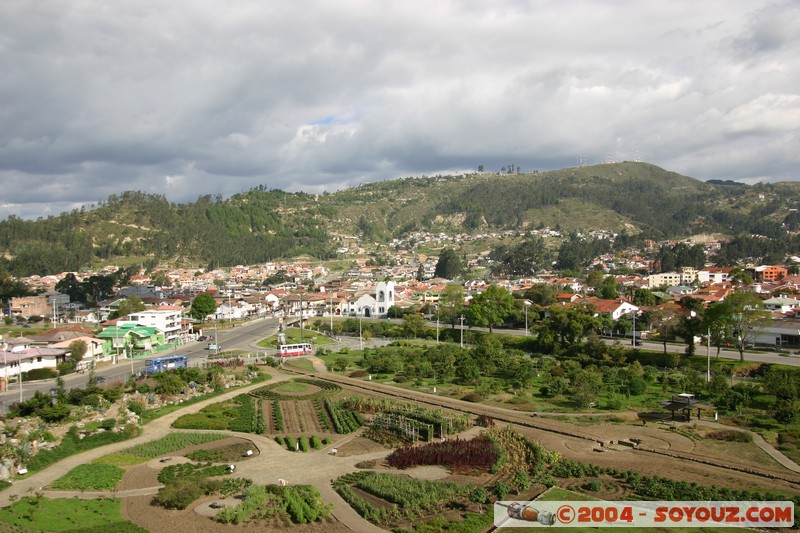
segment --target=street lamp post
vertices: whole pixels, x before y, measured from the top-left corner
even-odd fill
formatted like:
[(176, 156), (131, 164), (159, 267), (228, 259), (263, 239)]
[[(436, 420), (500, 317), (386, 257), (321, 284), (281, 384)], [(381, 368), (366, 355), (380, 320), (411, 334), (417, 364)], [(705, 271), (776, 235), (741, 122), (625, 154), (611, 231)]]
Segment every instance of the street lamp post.
[(532, 302), (526, 299), (523, 302), (525, 313), (525, 337), (529, 336), (528, 321), (528, 308), (532, 303)]
[(363, 315), (359, 314), (359, 334), (360, 350), (363, 351), (363, 345), (362, 326), (362, 316)]
[(459, 319), (460, 323), (460, 346), (462, 349), (464, 345), (463, 342), (463, 327), (465, 318), (462, 314)]
[(710, 352), (711, 332), (711, 328), (709, 327), (707, 331), (707, 383), (710, 382), (711, 378), (710, 365)]
[(333, 336), (333, 311), (332, 300), (332, 296), (333, 295), (329, 296), (329, 309), (330, 329), (330, 334), (332, 338)]

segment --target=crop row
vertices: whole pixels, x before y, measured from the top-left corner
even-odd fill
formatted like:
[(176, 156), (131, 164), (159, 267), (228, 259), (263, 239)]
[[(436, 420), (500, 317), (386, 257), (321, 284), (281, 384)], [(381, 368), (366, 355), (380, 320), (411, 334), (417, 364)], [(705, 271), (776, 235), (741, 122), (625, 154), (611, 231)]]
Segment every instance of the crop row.
[(203, 463), (199, 464), (189, 463), (181, 463), (168, 466), (162, 469), (158, 476), (159, 482), (166, 484), (178, 478), (195, 477), (201, 478), (225, 475), (230, 473), (226, 465), (214, 465), (211, 463)]
[(327, 398), (324, 403), (327, 412), (333, 424), (334, 431), (339, 434), (345, 434), (354, 431), (363, 425), (364, 421), (360, 414), (351, 410), (342, 408), (340, 402), (335, 402)]
[(157, 440), (141, 444), (128, 449), (123, 452), (127, 454), (150, 459), (166, 454), (180, 450), (189, 446), (211, 442), (217, 440), (228, 438), (229, 436), (224, 434), (210, 433), (175, 432), (168, 435)]
[(284, 446), (290, 451), (298, 451), (307, 452), (310, 448), (315, 450), (320, 449), (323, 445), (329, 445), (333, 443), (329, 436), (322, 439), (315, 435), (311, 436), (310, 438), (306, 436), (300, 436), (296, 439), (292, 436), (279, 436), (275, 436), (275, 440), (279, 445)]
[(469, 493), (474, 487), (470, 485), (460, 485), (453, 483), (414, 479), (403, 476), (379, 473), (373, 473), (354, 483), (356, 487), (384, 500), (399, 505), (403, 511), (414, 510), (431, 511), (441, 509), (447, 504)]
[(281, 408), (278, 400), (273, 400), (272, 405), (273, 413), (274, 431), (283, 431), (284, 425)]
[(330, 431), (330, 421), (322, 402), (319, 398), (314, 401), (317, 414), (320, 424), (321, 428), (325, 431)]
[(237, 396), (233, 399), (237, 406), (233, 411), (234, 416), (228, 422), (228, 429), (232, 431), (247, 432), (254, 432), (255, 428), (254, 419), (256, 415), (256, 408), (254, 408), (253, 398), (246, 394), (242, 394)]
[(292, 399), (293, 400), (313, 400), (337, 392), (342, 389), (336, 384), (319, 380), (298, 378), (293, 381), (315, 386), (321, 389), (321, 390), (308, 394), (302, 395), (289, 395), (281, 393), (277, 388), (286, 385), (286, 382), (274, 383), (260, 388), (250, 393), (254, 397), (270, 400)]
[[(343, 484), (335, 488), (336, 492), (363, 518), (375, 524), (383, 524), (388, 521), (389, 513), (387, 509), (382, 507), (378, 507), (369, 502), (359, 495), (348, 485)], [(392, 510), (396, 512), (396, 505)]]
[(275, 485), (252, 487), (243, 492), (244, 498), (240, 505), (223, 509), (215, 518), (220, 522), (238, 524), (251, 518), (276, 514), (285, 514), (294, 523), (300, 524), (313, 522), (328, 515), (332, 507), (330, 504), (324, 504), (321, 496), (317, 489), (308, 485), (280, 487)]
[(422, 465), (440, 465), (452, 468), (483, 468), (488, 469), (496, 463), (498, 457), (493, 440), (485, 436), (480, 436), (470, 440), (452, 440), (430, 443), (423, 446), (409, 446), (396, 449), (387, 459), (390, 465), (396, 468), (407, 468)]
[(451, 434), (467, 430), (471, 425), (470, 416), (465, 414), (447, 413), (438, 409), (428, 409), (412, 404), (384, 398), (369, 398), (354, 396), (342, 399), (342, 407), (361, 413), (383, 413), (387, 412), (401, 414), (406, 417), (413, 418), (423, 423), (430, 424), (435, 427), (435, 436), (442, 436), (446, 433)]
[(305, 378), (298, 378), (293, 381), (307, 384), (316, 386), (327, 392), (338, 392), (342, 388), (337, 384), (327, 381)]

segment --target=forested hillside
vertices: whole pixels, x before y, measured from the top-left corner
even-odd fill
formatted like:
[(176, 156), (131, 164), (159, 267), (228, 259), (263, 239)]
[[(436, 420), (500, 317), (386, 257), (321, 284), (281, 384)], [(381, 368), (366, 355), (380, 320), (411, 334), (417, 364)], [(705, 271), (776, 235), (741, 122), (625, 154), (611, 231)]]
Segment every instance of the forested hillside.
[(707, 183), (643, 163), (619, 163), (528, 174), (479, 174), (409, 178), (374, 183), (322, 195), (282, 192), (261, 186), (227, 199), (206, 195), (186, 204), (170, 203), (164, 196), (129, 191), (111, 197), (98, 205), (34, 221), (12, 217), (0, 223), (0, 269), (19, 275), (41, 274), (80, 269), (94, 262), (127, 258), (218, 266), (249, 264), (305, 254), (319, 258), (331, 257), (337, 236), (358, 236), (369, 242), (380, 242), (415, 231), (471, 232), (556, 226), (566, 232), (605, 229), (633, 236), (666, 239), (713, 232), (739, 237), (732, 258), (754, 245), (749, 239), (771, 238), (779, 251), (793, 246), (793, 233), (800, 229), (800, 186), (795, 183), (746, 186), (727, 181)]

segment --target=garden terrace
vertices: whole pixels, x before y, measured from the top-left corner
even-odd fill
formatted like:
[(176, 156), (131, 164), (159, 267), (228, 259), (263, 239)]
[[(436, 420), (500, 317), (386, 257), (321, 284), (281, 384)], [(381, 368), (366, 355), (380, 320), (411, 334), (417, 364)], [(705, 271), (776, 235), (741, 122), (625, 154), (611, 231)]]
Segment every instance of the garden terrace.
[(344, 408), (342, 401), (333, 401), (327, 398), (324, 403), (325, 410), (332, 421), (334, 430), (338, 434), (345, 434), (353, 432), (364, 424), (364, 420), (358, 412)]
[(363, 413), (386, 413), (399, 415), (408, 419), (412, 419), (423, 425), (428, 425), (434, 427), (430, 437), (425, 440), (435, 437), (442, 437), (466, 430), (471, 426), (471, 420), (469, 415), (457, 413), (447, 413), (439, 409), (429, 409), (405, 402), (398, 402), (393, 400), (357, 397), (347, 397), (342, 402), (342, 407)]
[(357, 472), (340, 477), (333, 482), (334, 489), (360, 514), (366, 519), (379, 524), (386, 524), (404, 517), (410, 520), (441, 511), (449, 504), (465, 504), (469, 493), (475, 488), (471, 485), (459, 485), (452, 483), (412, 479), (404, 476), (372, 472)]
[(325, 381), (299, 378), (291, 381), (271, 384), (251, 392), (250, 394), (255, 397), (267, 400), (313, 400), (326, 397), (340, 391), (341, 387), (337, 384)]

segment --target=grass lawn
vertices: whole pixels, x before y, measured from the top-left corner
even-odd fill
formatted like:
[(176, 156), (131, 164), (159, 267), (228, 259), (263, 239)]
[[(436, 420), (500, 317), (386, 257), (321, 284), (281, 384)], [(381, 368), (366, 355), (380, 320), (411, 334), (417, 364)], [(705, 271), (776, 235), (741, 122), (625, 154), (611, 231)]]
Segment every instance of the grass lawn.
[(113, 490), (125, 474), (125, 470), (117, 466), (105, 464), (85, 464), (83, 465), (78, 465), (69, 472), (51, 484), (51, 488), (58, 490)]
[(310, 360), (306, 359), (288, 359), (284, 364), (284, 366), (293, 367), (305, 371), (311, 372), (315, 372), (316, 370)]
[(52, 532), (90, 532), (113, 531), (117, 533), (147, 533), (145, 529), (123, 520), (120, 511), (120, 501), (116, 499), (98, 499), (94, 500), (66, 499), (24, 498), (11, 506), (0, 509), (0, 522), (22, 527), (26, 530)]
[(291, 382), (282, 383), (273, 390), (280, 392), (295, 393), (299, 393), (307, 391), (309, 389), (308, 385), (300, 382), (291, 381)]
[(119, 466), (127, 466), (139, 464), (146, 462), (149, 459), (133, 455), (123, 454), (109, 454), (93, 460), (93, 464)]
[(334, 352), (323, 355), (317, 355), (317, 357), (323, 361), (329, 369), (333, 369), (336, 361), (340, 359), (343, 359), (347, 361), (347, 369), (350, 371), (363, 369), (357, 364), (363, 360), (363, 352), (359, 350), (349, 351), (346, 353)]

